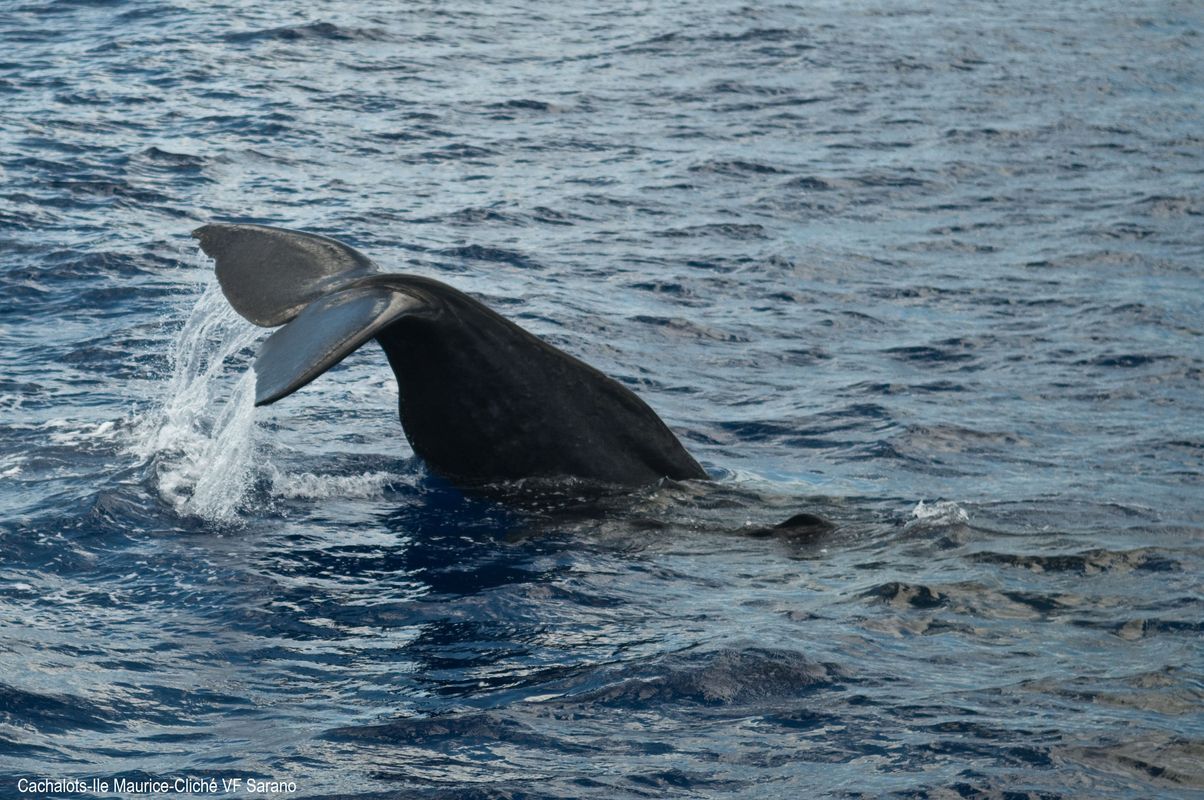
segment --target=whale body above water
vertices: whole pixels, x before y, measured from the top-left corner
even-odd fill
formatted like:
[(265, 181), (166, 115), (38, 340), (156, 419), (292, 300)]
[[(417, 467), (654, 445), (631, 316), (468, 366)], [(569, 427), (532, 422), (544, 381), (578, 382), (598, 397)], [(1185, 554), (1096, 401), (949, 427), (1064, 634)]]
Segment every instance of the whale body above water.
[(536, 479), (572, 480), (634, 488), (663, 479), (704, 479), (708, 476), (656, 413), (628, 388), (585, 363), (542, 340), (461, 291), (429, 277), (382, 272), (370, 259), (344, 243), (320, 235), (262, 225), (212, 223), (192, 231), (204, 252), (215, 260), (217, 277), (227, 300), (239, 314), (256, 325), (278, 328), (262, 343), (255, 362), (257, 406), (276, 402), (309, 383), (372, 338), (381, 345), (397, 380), (401, 424), (412, 449), (434, 472), (460, 485), (484, 485)]

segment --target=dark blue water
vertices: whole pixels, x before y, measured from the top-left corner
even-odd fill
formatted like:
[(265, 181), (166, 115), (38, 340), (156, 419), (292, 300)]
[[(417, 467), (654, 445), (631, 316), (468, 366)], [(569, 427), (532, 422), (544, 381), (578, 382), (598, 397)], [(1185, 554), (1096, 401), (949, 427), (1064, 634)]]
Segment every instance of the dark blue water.
[[(658, 4), (310, 3), (10, 0), (0, 8), (0, 796), (17, 797), (18, 778), (250, 778), (296, 782), (294, 797), (516, 798), (719, 797), (1192, 798), (1204, 790), (1204, 347), (1204, 99), (1200, 5), (1191, 2)], [(440, 277), (628, 384), (657, 409), (716, 478), (715, 484), (654, 488), (595, 507), (514, 509), (463, 496), (423, 471), (400, 435), (392, 375), (374, 346), (273, 408), (251, 410), (246, 368), (261, 332), (229, 312), (188, 232), (208, 219), (258, 221), (338, 235), (389, 269)], [(800, 511), (826, 516), (839, 527), (821, 536), (763, 530)]]

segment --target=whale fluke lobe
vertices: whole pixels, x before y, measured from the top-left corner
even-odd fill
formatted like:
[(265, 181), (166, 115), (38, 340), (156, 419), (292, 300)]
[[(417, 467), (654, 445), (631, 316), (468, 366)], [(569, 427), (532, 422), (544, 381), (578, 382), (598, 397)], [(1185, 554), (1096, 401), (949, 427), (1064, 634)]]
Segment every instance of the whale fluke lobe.
[(211, 223), (193, 231), (192, 236), (200, 241), (201, 249), (217, 262), (216, 273), (225, 296), (238, 313), (256, 325), (274, 327), (288, 321), (310, 302), (349, 281), (377, 273), (378, 269), (367, 257), (341, 242), (314, 234), (254, 224), (229, 224)]
[(638, 487), (665, 478), (702, 479), (708, 476), (653, 410), (622, 384), (538, 338), (466, 294), (428, 277), (380, 272), (369, 259), (343, 243), (325, 237), (261, 225), (212, 223), (192, 232), (215, 262), (218, 279), (230, 304), (249, 321), (267, 327), (283, 325), (263, 342), (256, 361), (256, 405), (270, 404), (303, 387), (373, 337), (381, 345), (397, 379), (401, 425), (415, 453), (432, 469), (455, 482), (472, 485), (536, 479), (576, 478), (593, 483)]
[(311, 381), (333, 366), (403, 314), (420, 312), (426, 305), (417, 298), (386, 287), (362, 286), (333, 293), (317, 300), (307, 306), (290, 322), (277, 330), (263, 342), (255, 362), (256, 378), (256, 406), (265, 405), (287, 396)]

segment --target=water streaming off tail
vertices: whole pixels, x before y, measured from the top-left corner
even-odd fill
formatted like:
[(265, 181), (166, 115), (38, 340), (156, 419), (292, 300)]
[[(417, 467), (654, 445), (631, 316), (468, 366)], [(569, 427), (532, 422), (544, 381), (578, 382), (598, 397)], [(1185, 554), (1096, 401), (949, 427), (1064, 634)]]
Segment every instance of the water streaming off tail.
[(171, 371), (158, 404), (141, 419), (134, 432), (133, 452), (150, 461), (159, 495), (179, 513), (220, 522), (233, 522), (254, 480), (255, 425), (254, 408), (255, 379), (248, 349), (262, 332), (241, 320), (226, 302), (215, 280), (211, 280), (197, 299), (171, 347)]
[[(307, 471), (293, 473), (272, 462), (257, 444), (255, 407), (255, 374), (251, 366), (254, 345), (264, 332), (241, 319), (226, 301), (216, 281), (210, 281), (199, 295), (174, 338), (170, 351), (171, 374), (165, 378), (158, 402), (134, 425), (132, 452), (150, 464), (157, 493), (179, 513), (221, 523), (235, 523), (257, 481), (272, 497), (300, 499), (379, 496), (405, 475), (373, 469), (349, 474), (318, 474)], [(272, 442), (278, 452), (282, 445)]]

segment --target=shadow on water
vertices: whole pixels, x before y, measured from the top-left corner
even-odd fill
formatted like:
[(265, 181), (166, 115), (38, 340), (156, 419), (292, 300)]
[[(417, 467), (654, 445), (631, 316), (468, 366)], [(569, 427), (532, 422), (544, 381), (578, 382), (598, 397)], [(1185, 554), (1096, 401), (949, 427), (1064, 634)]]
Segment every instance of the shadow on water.
[[(638, 553), (654, 542), (669, 543), (680, 537), (736, 537), (778, 540), (803, 552), (838, 541), (847, 525), (867, 522), (853, 519), (846, 501), (775, 496), (737, 486), (703, 482), (668, 483), (633, 491), (600, 491), (574, 483), (490, 487), (489, 491), (464, 491), (438, 477), (426, 475), (407, 492), (407, 502), (378, 514), (374, 527), (392, 534), (394, 546), (371, 545), (376, 557), (369, 562), (357, 560), (336, 564), (312, 563), (314, 574), (329, 574), (331, 566), (347, 579), (359, 577), (356, 564), (376, 577), (394, 572), (422, 582), (432, 593), (446, 597), (466, 597), (508, 584), (537, 581), (545, 574), (529, 565), (534, 560), (566, 552)], [(787, 513), (802, 507), (813, 508), (817, 512)]]

